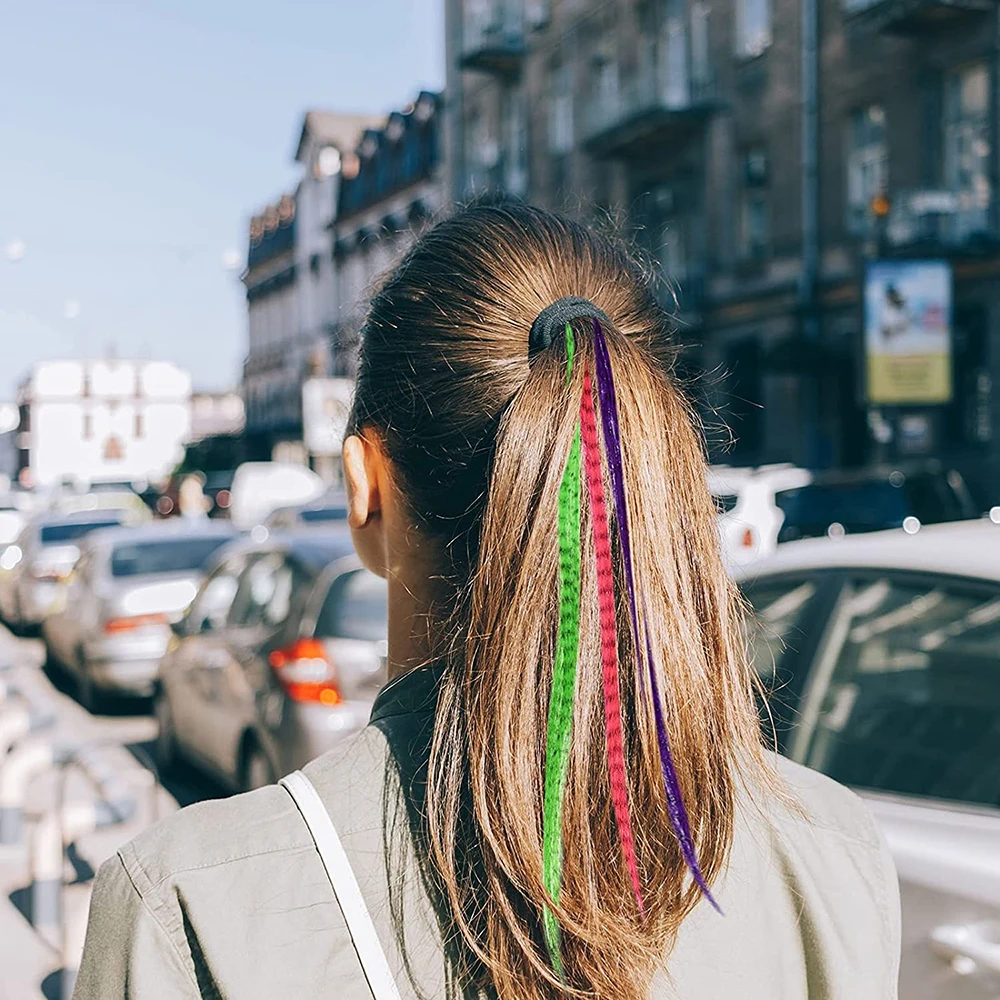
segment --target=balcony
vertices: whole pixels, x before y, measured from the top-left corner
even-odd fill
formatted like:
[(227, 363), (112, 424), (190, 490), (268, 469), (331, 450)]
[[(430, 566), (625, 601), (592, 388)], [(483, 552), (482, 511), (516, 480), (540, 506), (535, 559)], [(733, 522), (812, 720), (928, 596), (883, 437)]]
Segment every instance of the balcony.
[(523, 11), (520, 3), (509, 0), (505, 2), (488, 2), (469, 0), (466, 7), (463, 28), (463, 38), (460, 62), (461, 67), (503, 77), (513, 77), (517, 75), (526, 52), (526, 38)]
[(1000, 245), (1000, 240), (990, 224), (989, 199), (972, 191), (920, 190), (901, 193), (893, 198), (893, 205), (885, 230), (885, 248), (894, 255), (907, 256), (946, 255), (951, 256), (977, 256), (996, 253)]
[(989, 12), (996, 8), (996, 0), (841, 0), (841, 8), (847, 25), (854, 30), (903, 35), (912, 35), (936, 31), (962, 20)]
[(679, 59), (668, 65), (660, 64), (652, 70), (625, 81), (615, 90), (596, 95), (585, 110), (582, 136), (584, 147), (595, 156), (608, 158), (629, 156), (643, 152), (649, 148), (686, 137), (698, 128), (715, 108), (715, 85), (710, 77), (693, 78), (687, 70), (686, 61)]

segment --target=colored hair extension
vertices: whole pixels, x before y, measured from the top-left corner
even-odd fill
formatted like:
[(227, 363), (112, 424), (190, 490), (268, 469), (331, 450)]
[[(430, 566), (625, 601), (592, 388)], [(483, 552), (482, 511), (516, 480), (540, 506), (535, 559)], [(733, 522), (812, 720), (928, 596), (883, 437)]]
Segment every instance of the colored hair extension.
[(593, 321), (595, 347), (595, 370), (610, 483), (615, 505), (616, 525), (621, 548), (637, 666), (641, 669), (645, 654), (650, 693), (653, 704), (659, 751), (669, 816), (685, 862), (698, 886), (712, 905), (721, 912), (707, 885), (699, 866), (688, 819), (670, 749), (651, 641), (643, 603), (644, 645), (640, 638), (637, 597), (631, 551), (619, 420), (616, 395), (607, 343), (599, 322)]
[[(580, 584), (580, 430), (577, 424), (561, 481), (558, 500), (559, 585), (559, 621), (553, 671), (547, 734), (543, 820), (543, 879), (546, 890), (554, 902), (559, 903), (564, 848), (562, 824), (563, 801), (571, 741), (579, 642)], [(546, 945), (554, 968), (559, 976), (563, 976), (559, 923), (548, 905), (542, 914)], [(566, 324), (567, 384), (571, 376), (574, 356), (574, 341), (571, 327)]]
[(622, 849), (640, 914), (645, 915), (629, 806), (622, 731), (618, 660), (618, 647), (614, 590), (614, 573), (610, 542), (609, 520), (604, 497), (600, 451), (589, 365), (585, 365), (583, 393), (580, 411), (581, 434), (596, 556), (598, 593), (608, 766), (613, 807)]

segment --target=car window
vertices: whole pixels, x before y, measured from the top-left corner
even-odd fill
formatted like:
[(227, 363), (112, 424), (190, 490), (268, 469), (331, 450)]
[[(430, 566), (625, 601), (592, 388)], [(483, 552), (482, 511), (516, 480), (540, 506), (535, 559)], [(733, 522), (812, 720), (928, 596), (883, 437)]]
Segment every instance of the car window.
[(242, 558), (238, 560), (229, 560), (217, 569), (206, 582), (193, 603), (187, 618), (195, 631), (200, 630), (206, 620), (214, 630), (223, 627), (237, 591), (239, 573), (242, 566)]
[(816, 582), (798, 577), (757, 581), (745, 589), (753, 611), (749, 621), (749, 647), (754, 669), (765, 682), (771, 682), (779, 676), (782, 663), (789, 651), (795, 652), (803, 635), (801, 627), (807, 607), (816, 593)]
[(366, 570), (356, 570), (344, 574), (336, 578), (331, 585), (317, 619), (315, 635), (322, 638), (345, 638), (370, 641), (385, 640), (387, 632), (387, 582)]
[(237, 627), (248, 627), (258, 625), (276, 626), (282, 624), (288, 616), (291, 607), (295, 578), (292, 568), (280, 553), (270, 553), (252, 561), (241, 576), (237, 593), (227, 623)]
[(168, 538), (161, 541), (119, 544), (114, 549), (111, 560), (111, 574), (115, 577), (196, 571), (201, 569), (214, 553), (231, 539), (224, 536), (209, 536), (194, 538)]
[(738, 503), (739, 498), (738, 494), (713, 494), (713, 498), (718, 512), (722, 514), (728, 513), (734, 510)]
[(120, 524), (119, 519), (103, 519), (91, 521), (77, 521), (65, 523), (55, 523), (42, 526), (40, 532), (40, 540), (43, 545), (65, 543), (80, 539), (90, 532), (100, 528), (116, 526)]
[(888, 792), (1000, 806), (1000, 589), (985, 590), (948, 581), (921, 583), (904, 578), (859, 576), (844, 586), (816, 657), (790, 755), (846, 784)]

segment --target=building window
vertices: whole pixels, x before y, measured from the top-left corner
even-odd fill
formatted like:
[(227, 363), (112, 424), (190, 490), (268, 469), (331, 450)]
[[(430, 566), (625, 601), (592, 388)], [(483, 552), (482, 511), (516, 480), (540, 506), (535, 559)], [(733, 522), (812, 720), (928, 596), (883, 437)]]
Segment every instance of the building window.
[(526, 103), (522, 88), (512, 88), (505, 94), (504, 119), (504, 187), (508, 193), (522, 197), (528, 193), (528, 137)]
[(554, 68), (551, 73), (549, 113), (549, 149), (551, 153), (558, 156), (567, 154), (572, 150), (574, 136), (572, 74), (571, 67), (566, 63)]
[(746, 259), (758, 259), (766, 255), (770, 240), (770, 218), (768, 192), (768, 161), (765, 149), (759, 147), (748, 150), (743, 158), (743, 172), (739, 222), (741, 255)]
[(771, 12), (771, 0), (736, 0), (736, 54), (746, 58), (750, 58), (760, 55), (770, 46), (772, 39)]
[(986, 231), (991, 195), (989, 172), (990, 149), (989, 128), (990, 101), (989, 92), (989, 72), (985, 63), (978, 63), (947, 76), (945, 86), (945, 158), (944, 169), (946, 185), (956, 196), (956, 209), (952, 223), (951, 239), (963, 242), (973, 234)]
[(870, 234), (872, 220), (871, 209), (872, 200), (877, 196), (886, 194), (888, 189), (888, 154), (885, 124), (885, 113), (882, 105), (870, 105), (851, 114), (847, 167), (847, 223), (849, 231), (858, 236), (866, 236)]

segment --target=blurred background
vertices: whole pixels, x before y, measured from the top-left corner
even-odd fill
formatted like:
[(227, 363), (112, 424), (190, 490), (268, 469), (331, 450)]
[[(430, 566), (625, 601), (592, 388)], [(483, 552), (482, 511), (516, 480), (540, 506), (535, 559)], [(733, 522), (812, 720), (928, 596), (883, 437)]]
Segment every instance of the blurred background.
[(755, 613), (747, 634), (757, 670), (772, 694), (764, 726), (780, 751), (859, 790), (882, 825), (901, 875), (904, 936), (900, 994), (905, 1000), (1000, 999), (1000, 439), (1000, 198), (1000, 9), (995, 0), (381, 0), (367, 3), (42, 0), (0, 9), (0, 616), (0, 999), (71, 996), (94, 868), (121, 844), (170, 808), (270, 783), (363, 727), (386, 670), (385, 585), (358, 564), (347, 533), (340, 456), (366, 303), (379, 278), (422, 231), (456, 205), (490, 193), (525, 198), (631, 240), (675, 325), (681, 375), (705, 427), (722, 552)]

